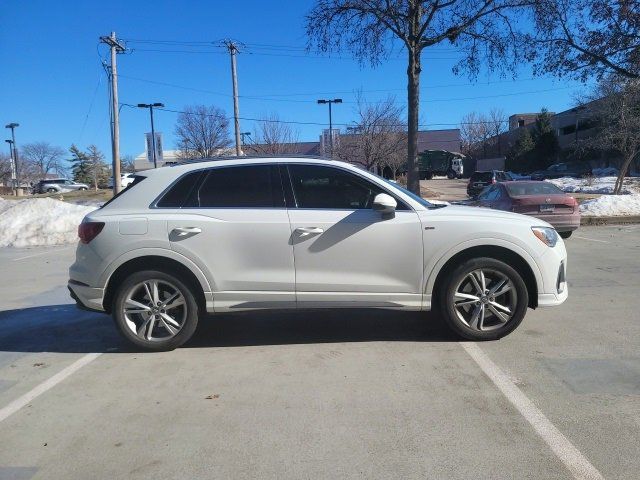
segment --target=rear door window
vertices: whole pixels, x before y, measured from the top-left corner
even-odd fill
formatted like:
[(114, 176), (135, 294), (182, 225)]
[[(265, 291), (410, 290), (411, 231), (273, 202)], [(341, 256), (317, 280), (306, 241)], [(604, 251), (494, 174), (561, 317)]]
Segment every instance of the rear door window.
[(249, 165), (245, 166), (234, 166), (209, 169), (198, 188), (193, 191), (184, 207), (222, 208), (275, 208), (284, 207), (284, 197), (277, 165)]

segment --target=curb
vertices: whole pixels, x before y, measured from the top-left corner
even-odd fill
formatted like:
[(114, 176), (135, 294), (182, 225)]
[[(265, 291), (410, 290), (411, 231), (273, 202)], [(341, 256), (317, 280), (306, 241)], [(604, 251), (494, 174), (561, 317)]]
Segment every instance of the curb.
[(581, 226), (615, 225), (634, 224), (640, 223), (640, 215), (630, 215), (628, 216), (581, 216)]

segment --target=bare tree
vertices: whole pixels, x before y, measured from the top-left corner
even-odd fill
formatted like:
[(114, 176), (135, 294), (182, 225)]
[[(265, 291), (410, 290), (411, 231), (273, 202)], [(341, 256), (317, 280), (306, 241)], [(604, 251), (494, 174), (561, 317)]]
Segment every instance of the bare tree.
[(395, 172), (404, 162), (406, 158), (403, 153), (406, 148), (407, 137), (406, 132), (406, 125), (402, 118), (404, 112), (402, 107), (396, 105), (394, 97), (389, 97), (381, 102), (369, 103), (358, 93), (356, 110), (359, 119), (353, 128), (354, 134), (342, 136), (336, 152), (337, 157), (348, 162), (358, 164), (368, 170), (381, 169), (388, 165)]
[(492, 142), (493, 154), (500, 156), (505, 152), (503, 152), (505, 145), (502, 145), (501, 136), (503, 133), (507, 131), (507, 125), (508, 121), (505, 117), (504, 111), (502, 109), (493, 107), (495, 108), (491, 108), (487, 116), (487, 126)]
[(484, 114), (476, 112), (470, 112), (463, 116), (460, 126), (460, 130), (463, 154), (471, 156), (479, 155), (486, 156), (487, 152), (487, 142), (491, 134), (491, 131), (488, 117)]
[(640, 80), (628, 79), (616, 76), (607, 78), (600, 82), (593, 93), (595, 100), (589, 107), (597, 125), (596, 134), (592, 137), (583, 141), (583, 147), (615, 151), (621, 156), (622, 161), (614, 188), (613, 194), (620, 194), (622, 191), (624, 179), (633, 161), (637, 159), (640, 154)]
[(281, 121), (278, 113), (272, 113), (264, 117), (262, 121), (258, 122), (254, 131), (253, 142), (247, 146), (247, 151), (251, 151), (257, 154), (267, 155), (294, 154), (296, 149), (295, 145), (298, 141), (299, 133), (288, 124)]
[(533, 60), (539, 73), (552, 73), (562, 76), (566, 75), (586, 80), (594, 75), (599, 78), (612, 73), (627, 78), (640, 78), (640, 5), (637, 0), (537, 0), (534, 4), (535, 32), (526, 36), (524, 45), (528, 46), (528, 57)]
[(88, 170), (93, 182), (94, 188), (97, 191), (100, 185), (105, 185), (108, 175), (108, 168), (104, 162), (105, 158), (103, 153), (94, 145), (90, 145), (86, 153), (86, 158)]
[(129, 155), (125, 155), (121, 157), (121, 169), (122, 173), (131, 173), (135, 172), (135, 160), (133, 156)]
[(12, 164), (12, 160), (10, 155), (3, 152), (0, 155), (0, 183), (5, 184), (11, 181)]
[(175, 132), (177, 139), (177, 145), (181, 158), (208, 158), (221, 155), (221, 151), (230, 146), (229, 123), (224, 111), (214, 106), (197, 105), (185, 107), (178, 117)]
[(518, 59), (520, 52), (514, 40), (517, 36), (511, 28), (509, 15), (514, 8), (529, 4), (531, 0), (317, 0), (315, 6), (306, 17), (306, 31), (309, 39), (308, 48), (316, 47), (320, 52), (329, 52), (344, 46), (351, 51), (362, 61), (368, 61), (373, 65), (379, 64), (392, 49), (395, 41), (400, 41), (408, 56), (407, 80), (408, 110), (408, 145), (407, 152), (408, 188), (419, 195), (419, 176), (417, 160), (417, 139), (419, 112), (419, 90), (422, 67), (421, 58), (423, 50), (442, 44), (451, 44), (463, 50), (464, 58), (454, 70), (465, 69), (473, 75), (477, 73), (481, 64), (489, 68), (503, 68), (511, 64), (506, 59)]
[(59, 175), (63, 175), (64, 171), (63, 162), (66, 154), (65, 150), (60, 147), (54, 146), (47, 142), (36, 142), (23, 145), (21, 149), (20, 156), (23, 162), (28, 165), (35, 175), (42, 178), (48, 174), (53, 172)]

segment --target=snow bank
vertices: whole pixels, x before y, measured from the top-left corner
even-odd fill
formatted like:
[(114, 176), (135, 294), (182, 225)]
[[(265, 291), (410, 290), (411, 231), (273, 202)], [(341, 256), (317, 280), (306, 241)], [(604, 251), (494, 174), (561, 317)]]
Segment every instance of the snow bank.
[(580, 206), (580, 211), (583, 216), (619, 216), (640, 215), (640, 194), (632, 194), (630, 195), (604, 195), (596, 199), (585, 201)]
[(94, 210), (96, 206), (83, 206), (71, 204), (49, 198), (34, 198), (36, 199), (13, 200), (0, 199), (0, 247), (17, 247), (51, 245), (56, 245), (75, 242), (77, 238), (77, 228), (86, 214)]
[[(617, 177), (613, 176), (607, 176), (603, 177), (595, 177), (591, 179), (564, 177), (557, 179), (546, 180), (556, 185), (565, 192), (572, 193), (582, 193), (609, 194), (613, 193), (613, 191)], [(625, 178), (623, 189), (623, 193), (640, 193), (640, 182), (634, 178)]]

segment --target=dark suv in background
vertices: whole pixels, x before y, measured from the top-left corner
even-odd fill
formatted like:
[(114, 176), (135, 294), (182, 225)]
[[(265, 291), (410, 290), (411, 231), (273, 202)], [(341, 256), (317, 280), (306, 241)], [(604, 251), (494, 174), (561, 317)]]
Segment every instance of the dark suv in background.
[(555, 179), (565, 177), (573, 177), (578, 178), (592, 175), (592, 168), (588, 163), (582, 162), (569, 162), (565, 163), (560, 163), (549, 166), (547, 169), (535, 171), (531, 173), (531, 179), (536, 180)]
[(477, 171), (472, 174), (467, 185), (467, 193), (469, 197), (473, 198), (477, 197), (484, 188), (495, 183), (506, 181), (512, 181), (513, 179), (508, 173), (498, 170), (491, 170), (489, 171)]

